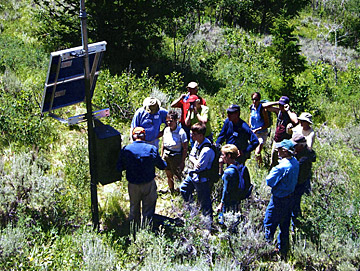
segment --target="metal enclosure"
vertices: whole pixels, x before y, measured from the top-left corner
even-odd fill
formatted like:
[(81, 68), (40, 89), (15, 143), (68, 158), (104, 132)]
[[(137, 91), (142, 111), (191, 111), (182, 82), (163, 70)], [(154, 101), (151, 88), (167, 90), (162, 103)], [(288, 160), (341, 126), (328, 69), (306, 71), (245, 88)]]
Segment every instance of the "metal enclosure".
[(96, 159), (95, 163), (96, 171), (96, 181), (104, 185), (120, 180), (122, 175), (121, 172), (118, 172), (116, 166), (121, 148), (121, 134), (117, 130), (110, 126), (104, 124), (98, 120), (94, 120), (95, 124), (94, 130), (96, 137)]

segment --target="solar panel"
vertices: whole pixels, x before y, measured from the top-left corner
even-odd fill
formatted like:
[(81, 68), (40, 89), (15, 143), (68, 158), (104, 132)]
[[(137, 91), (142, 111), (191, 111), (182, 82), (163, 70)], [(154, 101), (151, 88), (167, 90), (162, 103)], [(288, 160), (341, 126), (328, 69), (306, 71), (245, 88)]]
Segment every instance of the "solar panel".
[[(42, 102), (41, 111), (42, 114), (57, 109), (85, 101), (84, 49), (81, 46), (50, 53), (50, 59)], [(106, 41), (94, 43), (88, 45), (88, 49), (90, 72), (90, 88), (91, 96), (93, 95), (97, 79), (100, 69), (101, 61), (106, 48)]]

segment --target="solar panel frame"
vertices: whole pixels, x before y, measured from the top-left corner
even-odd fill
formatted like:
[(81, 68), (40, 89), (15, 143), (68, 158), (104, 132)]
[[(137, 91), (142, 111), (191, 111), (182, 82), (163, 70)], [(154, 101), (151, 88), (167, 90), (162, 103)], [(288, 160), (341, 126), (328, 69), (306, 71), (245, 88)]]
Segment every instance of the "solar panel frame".
[[(41, 113), (50, 112), (54, 110), (75, 104), (85, 101), (85, 93), (84, 56), (85, 55), (82, 46), (58, 51), (50, 53), (50, 58), (43, 96), (42, 98)], [(88, 45), (88, 49), (90, 72), (90, 86), (91, 98), (93, 95), (99, 73), (103, 55), (106, 50), (106, 41), (94, 43)]]

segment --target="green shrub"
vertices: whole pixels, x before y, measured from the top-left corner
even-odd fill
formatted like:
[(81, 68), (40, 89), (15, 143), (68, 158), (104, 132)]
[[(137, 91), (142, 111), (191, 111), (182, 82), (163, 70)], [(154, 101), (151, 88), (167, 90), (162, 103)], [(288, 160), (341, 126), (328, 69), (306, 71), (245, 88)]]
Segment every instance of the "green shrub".
[(23, 227), (14, 227), (14, 225), (9, 224), (7, 227), (1, 230), (0, 243), (0, 266), (2, 269), (19, 268), (22, 262), (28, 253), (30, 248), (29, 249), (29, 244), (28, 240), (30, 236)]

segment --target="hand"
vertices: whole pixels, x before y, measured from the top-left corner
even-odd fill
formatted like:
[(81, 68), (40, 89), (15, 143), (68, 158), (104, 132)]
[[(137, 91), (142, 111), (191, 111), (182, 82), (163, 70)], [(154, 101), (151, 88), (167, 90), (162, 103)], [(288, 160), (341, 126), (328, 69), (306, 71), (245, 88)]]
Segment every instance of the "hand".
[(221, 212), (223, 208), (223, 203), (221, 203), (217, 206), (216, 211), (217, 213)]
[(291, 110), (290, 109), (290, 105), (289, 104), (285, 104), (284, 106), (284, 110), (287, 111)]
[(186, 97), (188, 95), (186, 94), (181, 94), (180, 99), (182, 99)]

